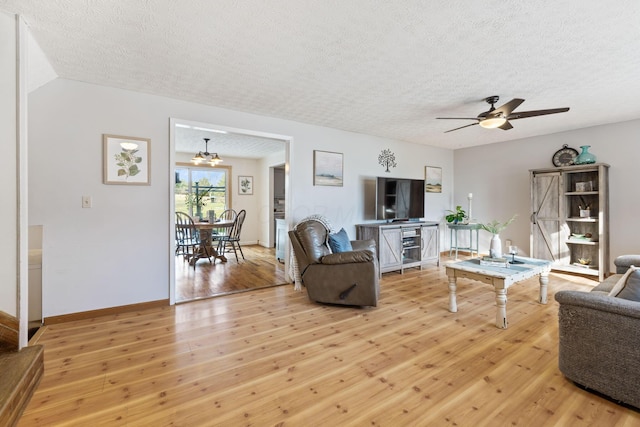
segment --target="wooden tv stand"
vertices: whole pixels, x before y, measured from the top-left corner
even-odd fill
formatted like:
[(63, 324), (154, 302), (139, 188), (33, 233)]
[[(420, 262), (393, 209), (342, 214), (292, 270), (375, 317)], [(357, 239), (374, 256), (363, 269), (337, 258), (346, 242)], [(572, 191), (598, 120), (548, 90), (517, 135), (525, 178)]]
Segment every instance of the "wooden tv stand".
[(424, 263), (435, 262), (438, 266), (440, 261), (439, 240), (439, 222), (421, 221), (404, 221), (402, 222), (379, 222), (356, 225), (357, 240), (372, 239), (376, 241), (378, 258), (381, 272), (399, 271), (403, 273), (405, 269), (418, 267), (422, 270)]

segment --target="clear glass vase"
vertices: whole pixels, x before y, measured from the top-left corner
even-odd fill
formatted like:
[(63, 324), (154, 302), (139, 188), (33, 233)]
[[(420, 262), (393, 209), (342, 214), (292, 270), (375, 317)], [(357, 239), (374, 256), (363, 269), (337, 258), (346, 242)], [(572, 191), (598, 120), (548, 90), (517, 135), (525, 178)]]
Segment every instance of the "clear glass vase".
[(578, 155), (574, 161), (574, 163), (578, 165), (585, 164), (591, 164), (596, 162), (596, 156), (591, 153), (588, 151), (590, 147), (589, 145), (585, 145), (580, 147), (583, 151)]

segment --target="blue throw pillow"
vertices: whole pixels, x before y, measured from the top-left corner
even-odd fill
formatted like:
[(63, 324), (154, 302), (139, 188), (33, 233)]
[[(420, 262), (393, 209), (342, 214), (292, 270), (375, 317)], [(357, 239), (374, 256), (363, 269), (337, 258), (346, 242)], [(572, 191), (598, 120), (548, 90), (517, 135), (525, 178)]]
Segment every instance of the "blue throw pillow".
[(346, 232), (343, 227), (339, 232), (329, 235), (329, 245), (333, 253), (337, 253), (351, 251), (353, 250), (352, 245)]

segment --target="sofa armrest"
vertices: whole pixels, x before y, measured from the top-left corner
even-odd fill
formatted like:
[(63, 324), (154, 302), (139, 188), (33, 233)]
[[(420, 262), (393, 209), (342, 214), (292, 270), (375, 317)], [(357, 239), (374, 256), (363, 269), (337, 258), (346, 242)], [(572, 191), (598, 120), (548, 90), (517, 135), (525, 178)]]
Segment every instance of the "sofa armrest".
[(616, 273), (621, 274), (625, 273), (631, 265), (635, 266), (640, 267), (640, 255), (620, 255), (613, 261), (616, 266)]
[(364, 240), (351, 240), (351, 242), (353, 250), (369, 250), (373, 252), (375, 254), (376, 245), (375, 240), (371, 239), (368, 239)]
[(372, 262), (374, 258), (373, 253), (369, 250), (359, 250), (355, 251), (350, 251), (330, 254), (325, 256), (321, 258), (321, 263), (327, 265), (333, 265), (340, 264), (355, 263)]
[(609, 296), (601, 293), (570, 291), (558, 291), (554, 297), (559, 303), (559, 369), (567, 378), (622, 402), (640, 407), (640, 396), (637, 392), (637, 386), (640, 382), (640, 335), (637, 331), (640, 327), (640, 303)]
[(371, 251), (374, 257), (377, 257), (377, 248), (375, 240), (371, 239), (368, 239), (364, 240), (355, 240), (351, 241), (352, 246), (353, 250), (367, 250)]
[(613, 315), (627, 316), (636, 319), (640, 322), (640, 302), (633, 301), (615, 297), (611, 297), (603, 293), (575, 291), (560, 291), (555, 294), (555, 298), (561, 305), (569, 305), (581, 307), (587, 309), (596, 310)]

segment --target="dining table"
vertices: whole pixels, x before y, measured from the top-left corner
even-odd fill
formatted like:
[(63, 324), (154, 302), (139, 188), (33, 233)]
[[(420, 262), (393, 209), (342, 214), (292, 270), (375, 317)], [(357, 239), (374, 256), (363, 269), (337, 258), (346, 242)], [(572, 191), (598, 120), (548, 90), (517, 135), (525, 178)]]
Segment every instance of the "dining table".
[(227, 258), (219, 252), (214, 243), (216, 235), (223, 234), (228, 230), (234, 226), (234, 220), (222, 220), (214, 222), (207, 222), (205, 221), (193, 222), (200, 235), (201, 245), (195, 255), (190, 261), (194, 263), (201, 258), (207, 258), (207, 252), (212, 256), (214, 264), (216, 259), (220, 259), (222, 262), (226, 262)]

